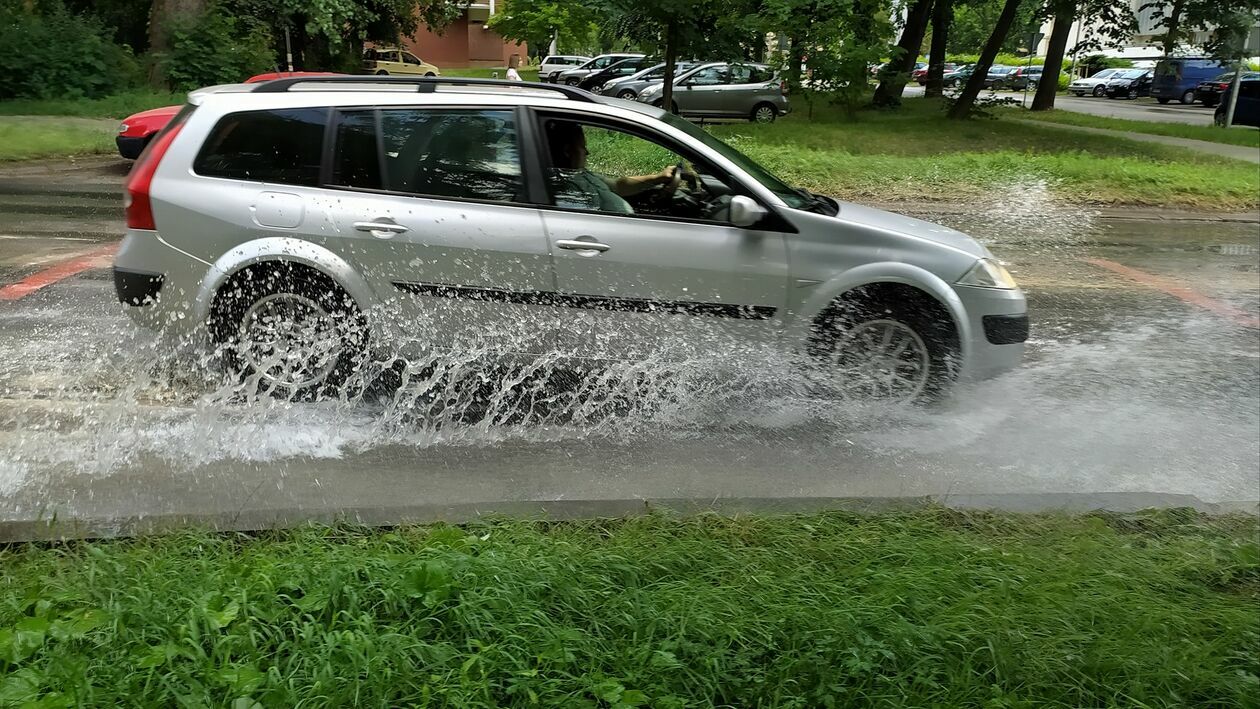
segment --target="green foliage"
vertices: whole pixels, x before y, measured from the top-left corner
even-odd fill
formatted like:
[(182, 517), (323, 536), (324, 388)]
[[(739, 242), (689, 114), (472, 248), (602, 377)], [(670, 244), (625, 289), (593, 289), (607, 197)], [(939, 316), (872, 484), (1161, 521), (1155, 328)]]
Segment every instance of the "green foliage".
[(58, 1), (41, 3), (37, 12), (27, 12), (21, 0), (0, 0), (0, 99), (17, 98), (96, 98), (136, 84), (139, 79), (138, 66), (129, 51), (113, 43), (110, 31), (91, 17), (71, 15)]
[(488, 23), (491, 28), (506, 38), (527, 43), (533, 53), (541, 54), (546, 52), (554, 34), (558, 34), (557, 43), (562, 53), (578, 53), (591, 49), (594, 45), (593, 39), (606, 15), (606, 7), (576, 0), (503, 0), (498, 11)]
[(272, 38), (266, 27), (252, 19), (233, 17), (221, 6), (213, 5), (198, 17), (182, 19), (171, 31), (171, 52), (161, 59), (165, 68), (165, 73), (174, 88), (188, 90), (210, 85), (242, 82), (250, 76), (275, 68), (275, 61), (271, 46)]
[(1260, 567), (1255, 520), (1205, 521), (1193, 515), (1024, 517), (931, 510), (912, 514), (669, 519), (663, 517), (568, 523), (502, 523), (394, 529), (316, 528), (260, 535), (187, 533), (162, 538), (11, 547), (0, 552), (0, 705), (19, 705), (290, 706), (842, 707), (847, 706), (1241, 706), (1250, 703), (1260, 669), (1260, 638), (1255, 623)]
[(0, 115), (31, 116), (68, 116), (92, 118), (109, 118), (120, 119), (141, 111), (159, 107), (181, 104), (185, 99), (184, 93), (144, 90), (129, 90), (98, 99), (53, 99), (45, 100), (27, 99), (0, 101)]
[[(949, 30), (947, 45), (947, 52), (962, 54), (979, 53), (991, 34), (1004, 5), (1004, 0), (960, 0), (954, 4), (954, 20)], [(1010, 32), (1001, 46), (1001, 52), (1009, 54), (1020, 50), (1026, 42), (1026, 28), (1037, 24), (1034, 19), (1040, 4), (1031, 0), (1024, 0), (1020, 6)]]

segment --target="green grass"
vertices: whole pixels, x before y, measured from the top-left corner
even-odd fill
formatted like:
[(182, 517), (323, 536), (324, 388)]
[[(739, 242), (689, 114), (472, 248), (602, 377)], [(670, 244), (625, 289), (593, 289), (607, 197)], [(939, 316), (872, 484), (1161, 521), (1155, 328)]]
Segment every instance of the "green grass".
[(13, 100), (0, 101), (0, 115), (47, 115), (121, 119), (138, 112), (158, 107), (183, 104), (187, 93), (173, 92), (133, 91), (99, 99)]
[[(499, 79), (506, 79), (506, 67), (493, 68), (441, 69), (442, 76), (449, 77), (494, 78), (495, 73)], [(538, 81), (538, 67), (518, 67), (518, 71), (523, 81)]]
[(110, 153), (116, 151), (114, 140), (114, 124), (97, 125), (90, 121), (68, 121), (53, 119), (36, 119), (0, 117), (0, 162), (38, 158)]
[(394, 529), (320, 528), (252, 535), (191, 532), (125, 541), (11, 546), (0, 553), (0, 705), (55, 706), (352, 706), (793, 707), (858, 706), (1027, 707), (1136, 706), (1255, 707), (1260, 699), (1260, 547), (1254, 518), (1209, 521), (1178, 511), (1136, 517), (987, 515), (930, 510), (901, 514), (679, 519), (660, 517), (573, 523), (512, 522)]
[(1227, 130), (1213, 126), (1200, 126), (1171, 123), (1160, 123), (1103, 117), (1060, 110), (1039, 112), (1011, 109), (1006, 114), (1024, 119), (1061, 124), (1118, 130), (1199, 140), (1250, 147), (1260, 149), (1260, 131), (1250, 127), (1238, 127)]
[(1254, 210), (1260, 193), (1260, 171), (1252, 164), (1170, 147), (1001, 120), (947, 121), (932, 100), (910, 99), (897, 111), (860, 111), (853, 115), (817, 109), (812, 121), (805, 118), (806, 106), (796, 105), (797, 114), (767, 126), (740, 123), (713, 126), (710, 130), (768, 167), (789, 182), (819, 192), (860, 201), (979, 201), (1024, 198), (1007, 187), (1043, 181), (1051, 195), (1065, 202), (1107, 205), (1145, 205), (1174, 208)]

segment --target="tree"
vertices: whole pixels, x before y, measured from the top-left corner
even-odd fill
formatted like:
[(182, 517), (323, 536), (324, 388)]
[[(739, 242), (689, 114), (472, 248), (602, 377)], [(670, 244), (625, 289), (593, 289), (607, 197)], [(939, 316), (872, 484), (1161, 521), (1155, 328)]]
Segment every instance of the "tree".
[(925, 97), (940, 97), (943, 93), (943, 85), (944, 65), (946, 57), (948, 35), (953, 16), (953, 0), (936, 0), (933, 5), (932, 22), (932, 32), (929, 63), (925, 93)]
[(603, 6), (596, 6), (576, 0), (505, 0), (500, 11), (491, 17), (488, 26), (507, 39), (526, 43), (531, 47), (547, 47), (554, 38), (570, 53), (586, 46), (604, 17)]
[[(951, 53), (971, 54), (977, 52), (983, 46), (990, 35), (1005, 5), (1003, 0), (957, 0), (954, 4), (954, 18), (949, 32), (947, 49)], [(1039, 5), (1034, 2), (1024, 2), (1019, 6), (1012, 27), (1026, 27), (1031, 23)], [(1012, 34), (1007, 33), (999, 52), (1014, 52), (1020, 49), (1023, 40), (1018, 33)]]
[(1163, 30), (1161, 41), (1165, 56), (1171, 56), (1184, 38), (1197, 31), (1207, 31), (1211, 34), (1202, 47), (1204, 52), (1216, 58), (1227, 60), (1240, 51), (1241, 47), (1239, 41), (1256, 21), (1260, 6), (1260, 0), (1172, 0), (1172, 2), (1148, 2), (1139, 7), (1139, 12), (1150, 12), (1150, 16), (1154, 21), (1154, 28)]
[(982, 88), (989, 69), (1006, 39), (1017, 14), (1022, 0), (1005, 0), (1005, 4), (986, 43), (967, 83), (948, 113), (951, 119), (961, 119), (970, 117), (973, 105)]
[(1057, 79), (1062, 70), (1062, 66), (1071, 27), (1077, 20), (1098, 29), (1091, 38), (1074, 48), (1074, 53), (1086, 49), (1098, 49), (1105, 45), (1118, 46), (1131, 35), (1136, 28), (1136, 21), (1126, 0), (1050, 0), (1045, 7), (1045, 12), (1053, 17), (1053, 25), (1043, 66), (1042, 81), (1038, 86), (1030, 110), (1039, 111), (1052, 109), (1058, 88)]
[(880, 73), (880, 81), (873, 98), (873, 102), (876, 106), (889, 107), (900, 105), (902, 93), (919, 54), (932, 8), (932, 0), (914, 0), (909, 7), (904, 28), (890, 59)]
[[(172, 28), (182, 23), (194, 21), (204, 13), (206, 6), (206, 0), (153, 0), (149, 15), (149, 30), (148, 39), (149, 49), (160, 58), (170, 51), (170, 36)], [(149, 82), (155, 87), (162, 88), (166, 87), (167, 79), (162, 69), (163, 61), (156, 61), (150, 67)]]

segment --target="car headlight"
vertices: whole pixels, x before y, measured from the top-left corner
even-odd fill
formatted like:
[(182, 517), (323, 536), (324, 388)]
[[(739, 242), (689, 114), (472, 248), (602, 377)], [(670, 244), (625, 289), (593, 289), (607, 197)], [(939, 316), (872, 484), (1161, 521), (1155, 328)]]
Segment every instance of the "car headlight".
[(129, 128), (128, 124), (124, 123), (123, 123), (119, 125), (118, 133), (120, 134), (125, 133)]
[(978, 260), (968, 272), (956, 282), (960, 285), (986, 288), (1005, 289), (1010, 290), (1018, 287), (1010, 273), (996, 260), (985, 258)]

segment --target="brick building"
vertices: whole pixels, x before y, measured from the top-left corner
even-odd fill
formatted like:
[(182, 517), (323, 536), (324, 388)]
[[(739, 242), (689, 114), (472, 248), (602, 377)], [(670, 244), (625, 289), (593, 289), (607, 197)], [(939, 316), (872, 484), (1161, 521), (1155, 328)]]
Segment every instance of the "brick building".
[(517, 55), (522, 65), (529, 60), (526, 45), (508, 41), (486, 26), (486, 22), (496, 11), (496, 0), (479, 0), (470, 3), (459, 18), (447, 26), (440, 35), (423, 26), (412, 37), (403, 39), (403, 46), (423, 60), (442, 68), (501, 67), (507, 66), (512, 56)]

